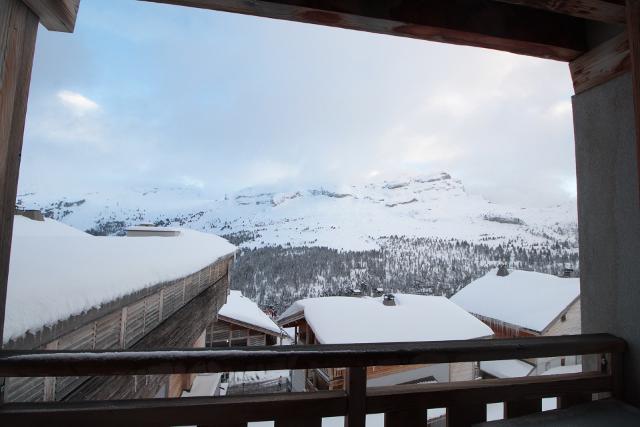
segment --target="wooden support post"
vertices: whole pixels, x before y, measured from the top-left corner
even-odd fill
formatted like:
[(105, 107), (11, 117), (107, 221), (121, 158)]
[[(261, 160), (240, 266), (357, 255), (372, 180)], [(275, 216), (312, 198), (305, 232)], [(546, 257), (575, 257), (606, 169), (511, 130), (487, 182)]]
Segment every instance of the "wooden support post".
[(38, 22), (37, 16), (20, 0), (3, 0), (0, 4), (0, 345), (2, 341), (2, 333), (4, 325), (6, 296), (11, 242), (20, 161), (29, 89)]
[[(640, 164), (640, 0), (626, 0), (626, 7), (627, 33), (629, 46), (632, 78), (634, 103), (635, 109), (635, 126), (637, 158), (639, 166)], [(640, 166), (637, 170), (640, 176)]]
[(514, 418), (535, 413), (542, 411), (542, 399), (528, 399), (526, 400), (521, 400), (509, 402), (505, 402), (504, 415), (506, 419)]
[(486, 404), (483, 403), (479, 404), (469, 403), (467, 404), (457, 404), (447, 407), (447, 413), (446, 417), (447, 421), (447, 427), (468, 427), (474, 424), (486, 421), (486, 413), (487, 409)]
[[(3, 335), (13, 221), (17, 190), (19, 168), (32, 67), (37, 33), (38, 19), (20, 0), (3, 0), (0, 4), (0, 347), (3, 341)], [(3, 399), (5, 379), (0, 377), (0, 403)]]
[(366, 394), (367, 372), (366, 367), (351, 367), (346, 369), (345, 388), (348, 400), (347, 416), (345, 418), (345, 427), (365, 427), (366, 417)]

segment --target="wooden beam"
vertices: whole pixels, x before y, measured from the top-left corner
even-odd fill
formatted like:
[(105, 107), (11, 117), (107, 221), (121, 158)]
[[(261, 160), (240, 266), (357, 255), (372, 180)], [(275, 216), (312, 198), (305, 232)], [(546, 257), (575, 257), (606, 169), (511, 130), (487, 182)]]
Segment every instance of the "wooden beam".
[(495, 0), (499, 2), (529, 7), (591, 20), (615, 24), (623, 24), (626, 22), (625, 17), (625, 9), (624, 5), (617, 4), (602, 0), (566, 0), (562, 1), (554, 0)]
[(44, 27), (51, 31), (68, 32), (73, 33), (79, 8), (80, 0), (22, 0), (39, 18)]
[(572, 77), (575, 93), (578, 94), (603, 83), (629, 70), (630, 64), (629, 45), (626, 32), (622, 32), (621, 34), (605, 42), (574, 60), (569, 63), (569, 66)]
[(635, 114), (635, 127), (636, 145), (639, 181), (640, 183), (640, 0), (627, 0), (626, 4), (627, 14), (627, 31), (629, 42), (632, 79)]
[(609, 375), (598, 373), (582, 373), (576, 374), (540, 376), (507, 379), (476, 380), (448, 383), (391, 386), (369, 388), (367, 392), (367, 413), (376, 413), (398, 411), (408, 411), (416, 409), (447, 407), (455, 407), (462, 410), (468, 404), (470, 409), (475, 405), (487, 403), (558, 396), (564, 394), (582, 392), (612, 391), (612, 379)]
[(226, 349), (181, 349), (134, 351), (121, 350), (65, 351), (56, 352), (36, 350), (25, 351), (9, 350), (0, 351), (0, 376), (24, 377), (39, 376), (83, 376), (217, 372), (247, 371), (393, 365), (462, 362), (489, 360), (520, 359), (582, 354), (616, 353), (625, 351), (625, 341), (609, 334), (576, 335), (489, 340), (485, 339), (408, 343), (348, 344), (256, 347), (240, 347), (230, 351)]
[(70, 402), (26, 403), (8, 403), (0, 406), (0, 425), (7, 426), (96, 426), (125, 426), (129, 425), (142, 426), (200, 425), (224, 426), (229, 425), (244, 425), (248, 422), (279, 419), (285, 415), (289, 418), (300, 419), (340, 416), (346, 413), (346, 394), (342, 391), (322, 391), (318, 392), (278, 393), (248, 396), (202, 397), (159, 399)]
[(144, 0), (153, 2), (186, 6), (294, 21), (455, 44), (495, 49), (533, 56), (566, 61), (574, 59), (586, 50), (584, 19), (487, 0), (381, 0), (375, 1), (343, 0)]
[(37, 32), (38, 18), (19, 0), (1, 0), (0, 5), (0, 347), (2, 343), (10, 253), (20, 160), (32, 66)]

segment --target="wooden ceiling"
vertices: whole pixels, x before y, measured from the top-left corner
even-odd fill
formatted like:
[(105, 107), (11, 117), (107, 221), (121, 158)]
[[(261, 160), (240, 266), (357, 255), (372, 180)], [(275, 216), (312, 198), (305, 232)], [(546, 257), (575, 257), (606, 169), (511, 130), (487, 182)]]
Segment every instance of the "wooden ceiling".
[(381, 0), (374, 1), (359, 0), (142, 0), (154, 2), (222, 11), (329, 26), (456, 44), (496, 49), (521, 54), (570, 62), (587, 50), (585, 35), (585, 25), (588, 20), (617, 24), (625, 23), (625, 7), (617, 2), (598, 0)]

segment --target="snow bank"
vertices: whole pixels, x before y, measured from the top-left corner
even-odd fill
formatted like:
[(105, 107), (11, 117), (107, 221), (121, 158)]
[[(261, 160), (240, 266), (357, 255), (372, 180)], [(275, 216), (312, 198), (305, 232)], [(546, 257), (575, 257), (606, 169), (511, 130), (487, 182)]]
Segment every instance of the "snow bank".
[(235, 251), (235, 247), (219, 236), (183, 229), (178, 237), (95, 237), (52, 220), (35, 221), (19, 216), (15, 216), (4, 332), (5, 342), (30, 330), (36, 330), (133, 292), (161, 282), (180, 278), (202, 269), (216, 260)]
[(479, 338), (493, 335), (493, 331), (486, 325), (445, 297), (395, 294), (395, 306), (384, 306), (382, 298), (327, 297), (304, 299), (296, 302), (281, 315), (280, 320), (302, 312), (314, 332), (318, 341), (323, 344), (361, 343), (402, 342), (451, 340)]
[(484, 361), (480, 361), (480, 369), (485, 372), (497, 378), (505, 378), (524, 377), (529, 375), (535, 367), (530, 364), (520, 360), (515, 359), (513, 360), (506, 360)]
[(452, 297), (451, 300), (468, 311), (479, 315), (492, 318), (537, 331), (542, 331), (564, 310), (580, 295), (580, 283), (578, 278), (560, 278), (552, 275), (526, 271), (514, 270), (507, 276), (502, 277), (495, 275), (498, 270), (494, 269), (481, 278), (472, 282)]
[(280, 328), (274, 323), (272, 319), (268, 316), (251, 300), (243, 296), (241, 292), (232, 290), (228, 296), (226, 304), (219, 310), (219, 315), (268, 330), (278, 335), (282, 334)]
[(565, 374), (582, 373), (582, 364), (577, 364), (575, 365), (568, 365), (555, 367), (546, 371), (541, 375), (556, 375)]

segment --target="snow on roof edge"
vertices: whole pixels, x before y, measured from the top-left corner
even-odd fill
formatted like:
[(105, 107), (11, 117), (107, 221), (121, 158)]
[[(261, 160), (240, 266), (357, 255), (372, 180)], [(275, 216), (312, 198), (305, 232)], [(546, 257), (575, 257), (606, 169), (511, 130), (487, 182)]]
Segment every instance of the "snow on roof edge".
[(167, 281), (178, 280), (234, 254), (238, 248), (221, 237), (188, 229), (181, 229), (182, 233), (175, 238), (153, 237), (138, 238), (93, 236), (53, 220), (37, 221), (17, 216), (14, 225), (4, 336), (4, 343), (21, 337), (30, 332), (36, 332), (103, 305)]

